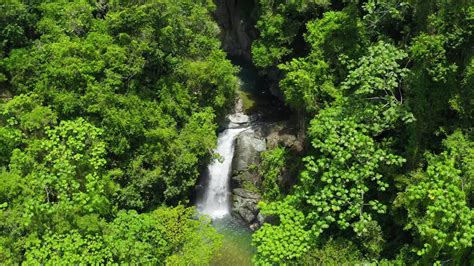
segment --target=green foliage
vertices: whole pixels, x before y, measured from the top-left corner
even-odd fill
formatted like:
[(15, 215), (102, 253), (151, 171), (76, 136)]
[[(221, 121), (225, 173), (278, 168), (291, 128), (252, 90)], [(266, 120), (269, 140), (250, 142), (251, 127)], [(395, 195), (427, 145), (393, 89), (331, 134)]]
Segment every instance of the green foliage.
[(262, 188), (263, 194), (263, 198), (268, 201), (273, 201), (279, 199), (282, 193), (280, 189), (281, 180), (281, 176), (283, 171), (286, 164), (286, 158), (287, 152), (285, 148), (281, 147), (277, 147), (273, 149), (261, 153), (262, 161), (259, 170), (259, 175), (263, 177)]
[(316, 58), (310, 57), (311, 58), (299, 59), (294, 59), (290, 62), (284, 65), (280, 65), (280, 69), (284, 71), (286, 74), (285, 78), (280, 81), (280, 85), (285, 97), (286, 102), (292, 107), (296, 109), (305, 109), (305, 111), (312, 113), (323, 107), (334, 98), (338, 98), (338, 93), (333, 86), (332, 77), (329, 72), (329, 65), (323, 61)]
[(258, 193), (262, 192), (260, 190), (254, 182), (250, 180), (244, 180), (242, 183), (242, 188), (246, 191), (252, 192), (254, 193)]
[(197, 264), (208, 262), (219, 248), (221, 243), (220, 237), (216, 234), (215, 229), (211, 227), (208, 221), (192, 219), (196, 216), (195, 209), (179, 206), (173, 209), (165, 208), (160, 208), (148, 214), (138, 214), (134, 211), (124, 212), (120, 212), (115, 219), (106, 230), (104, 236), (104, 240), (112, 251), (114, 260), (118, 262), (123, 261), (137, 263), (159, 263), (165, 261), (172, 264), (175, 263), (180, 264), (186, 261), (193, 261)]
[(29, 264), (82, 263), (98, 264), (117, 263), (165, 263), (175, 265), (180, 265), (184, 263), (203, 264), (207, 263), (220, 247), (221, 239), (207, 221), (193, 219), (196, 214), (194, 209), (179, 206), (175, 208), (160, 208), (150, 213), (144, 214), (139, 214), (134, 211), (121, 211), (111, 223), (104, 226), (102, 235), (82, 235), (76, 230), (61, 235), (48, 233), (41, 239), (33, 238), (29, 239), (26, 247), (25, 262)]
[(341, 84), (341, 88), (351, 94), (348, 100), (351, 112), (355, 109), (359, 111), (358, 116), (359, 121), (363, 121), (368, 125), (368, 129), (375, 134), (379, 134), (384, 130), (388, 129), (395, 126), (399, 120), (409, 123), (413, 121), (413, 117), (403, 105), (403, 94), (401, 90), (403, 82), (408, 73), (408, 69), (400, 67), (400, 61), (406, 57), (406, 53), (387, 43), (380, 41), (368, 49), (368, 54), (354, 61), (347, 62), (349, 70), (346, 80)]
[(472, 121), (467, 115), (472, 111), (471, 90), (466, 87), (466, 75), (469, 71), (469, 65), (472, 58), (472, 51), (467, 43), (472, 43), (473, 33), (472, 23), (473, 19), (472, 11), (474, 10), (472, 4), (468, 1), (430, 1), (428, 5), (424, 5), (419, 1), (412, 1), (418, 25), (423, 28), (423, 32), (417, 32), (413, 34), (414, 39), (406, 41), (412, 45), (409, 49), (414, 63), (413, 68), (414, 75), (409, 83), (411, 87), (408, 104), (417, 120), (409, 129), (410, 146), (408, 150), (411, 162), (424, 160), (423, 153), (424, 149), (435, 150), (440, 144), (441, 138), (437, 137), (436, 133), (440, 127), (447, 128), (452, 132), (458, 127), (472, 127)]
[(175, 141), (171, 151), (172, 152), (171, 159), (174, 165), (170, 169), (167, 176), (164, 177), (167, 189), (164, 192), (166, 198), (172, 199), (173, 197), (184, 198), (186, 195), (182, 192), (186, 192), (194, 187), (199, 176), (199, 167), (202, 163), (201, 158), (205, 158), (206, 155), (210, 155), (209, 147), (214, 147), (217, 140), (214, 133), (217, 128), (213, 122), (214, 116), (210, 108), (195, 113), (191, 116), (189, 121), (180, 132), (179, 136)]
[(397, 206), (405, 208), (407, 212), (407, 222), (404, 229), (414, 231), (418, 246), (414, 249), (424, 262), (452, 260), (456, 262), (462, 261), (462, 255), (472, 248), (473, 230), (472, 220), (474, 215), (467, 203), (467, 198), (462, 186), (462, 180), (459, 175), (461, 171), (455, 168), (455, 160), (448, 157), (448, 153), (443, 153), (437, 156), (428, 155), (428, 166), (425, 172), (418, 172), (411, 176), (412, 180), (403, 193), (399, 194), (395, 202)]
[[(409, 31), (408, 24), (410, 27), (410, 19), (411, 15), (409, 11), (413, 12), (413, 2), (418, 2), (422, 5), (422, 1), (400, 0), (367, 0), (362, 6), (364, 13), (362, 20), (367, 33), (373, 36), (381, 37), (383, 38), (385, 34), (390, 34), (390, 31), (397, 31), (403, 34), (407, 34), (408, 29)], [(419, 9), (423, 12), (423, 8), (426, 9), (426, 6)], [(421, 16), (415, 16), (418, 18)], [(416, 9), (417, 12), (420, 11)]]
[(319, 248), (312, 248), (301, 258), (299, 263), (305, 265), (349, 265), (354, 264), (357, 262), (362, 262), (362, 255), (355, 244), (351, 242), (340, 239), (335, 240), (330, 239)]
[(112, 255), (109, 247), (105, 246), (105, 245), (100, 237), (88, 235), (84, 237), (76, 231), (74, 230), (64, 234), (48, 234), (44, 236), (42, 240), (36, 239), (30, 239), (26, 245), (25, 263), (30, 264), (60, 264), (64, 263), (69, 264), (78, 264), (82, 263), (95, 264), (104, 264), (110, 260)]
[(376, 93), (386, 92), (383, 96), (389, 97), (394, 95), (394, 91), (400, 84), (400, 80), (406, 76), (407, 69), (400, 67), (400, 61), (407, 56), (404, 52), (390, 44), (381, 41), (370, 47), (369, 47), (367, 55), (348, 63), (348, 67), (350, 71), (345, 82), (341, 85), (345, 89), (355, 88), (355, 96), (372, 96)]
[(304, 194), (304, 204), (311, 208), (311, 213), (307, 216), (314, 221), (315, 225), (313, 229), (318, 236), (334, 222), (343, 230), (351, 226), (356, 234), (361, 235), (366, 232), (365, 226), (373, 220), (374, 214), (379, 213), (385, 213), (386, 207), (376, 199), (371, 197), (370, 188), (380, 191), (385, 191), (388, 186), (380, 172), (381, 167), (402, 165), (404, 159), (391, 153), (379, 145), (367, 134), (367, 130), (364, 125), (359, 124), (348, 118), (338, 121), (337, 114), (329, 108), (317, 116), (313, 121), (309, 130), (313, 147), (319, 151), (318, 157), (309, 157), (305, 159), (307, 166), (301, 177), (301, 189)]
[[(284, 46), (289, 44), (294, 37), (294, 33), (287, 37), (285, 33), (295, 32), (296, 25), (289, 23), (282, 15), (276, 14), (278, 15), (269, 15), (265, 16), (257, 23), (257, 27), (260, 31), (261, 37), (264, 41), (257, 41), (252, 44), (252, 54), (256, 65), (260, 67), (267, 67), (276, 64), (280, 59), (289, 54), (291, 50)], [(265, 40), (271, 40), (270, 45), (266, 45)], [(276, 45), (272, 44), (276, 42)]]
[(474, 116), (474, 97), (472, 88), (474, 87), (474, 57), (471, 57), (469, 64), (466, 67), (464, 71), (464, 77), (460, 84), (457, 88), (453, 97), (449, 101), (451, 108), (455, 110), (460, 116), (464, 123), (468, 125), (472, 123), (472, 119)]
[(166, 263), (172, 265), (180, 265), (187, 264), (200, 265), (209, 263), (221, 247), (222, 241), (221, 236), (216, 233), (216, 229), (212, 227), (208, 218), (202, 217), (195, 219), (197, 214), (194, 208), (184, 208), (182, 205), (170, 210), (163, 208), (159, 209), (153, 213), (153, 218), (164, 226), (163, 235), (173, 255), (166, 258)]
[[(311, 34), (306, 37), (314, 43), (311, 55), (303, 59), (294, 59), (281, 68), (288, 71), (281, 84), (288, 103), (297, 109), (306, 106), (306, 112), (318, 114), (312, 119), (308, 133), (313, 149), (305, 159), (306, 167), (291, 195), (262, 207), (263, 214), (273, 215), (279, 218), (280, 222), (274, 225), (264, 225), (254, 236), (254, 243), (257, 247), (256, 261), (266, 263), (270, 262), (283, 263), (299, 258), (322, 237), (335, 231), (353, 235), (365, 257), (369, 259), (378, 259), (385, 243), (382, 230), (377, 218), (387, 214), (387, 207), (379, 197), (389, 188), (389, 176), (405, 162), (403, 158), (394, 154), (389, 148), (390, 140), (380, 140), (380, 136), (403, 122), (413, 122), (413, 117), (403, 105), (402, 84), (409, 71), (399, 65), (408, 55), (393, 45), (380, 41), (369, 47), (365, 54), (355, 59), (346, 59), (358, 54), (357, 49), (338, 40), (338, 30), (353, 33), (357, 28), (344, 29), (341, 25), (350, 26), (350, 22), (338, 22), (348, 18), (347, 13), (330, 13), (323, 19), (310, 26)], [(294, 252), (290, 255), (287, 248), (275, 248), (268, 242), (280, 242), (274, 236), (278, 236), (280, 229), (283, 233), (289, 230), (296, 235), (301, 231), (310, 237), (299, 243)], [(332, 78), (329, 71), (331, 67), (345, 67), (346, 76), (338, 88), (342, 92), (337, 92), (333, 84), (325, 86), (324, 82), (330, 82)], [(330, 54), (339, 49), (349, 54), (335, 59), (325, 55), (326, 51)], [(282, 221), (291, 220), (296, 211), (302, 218), (290, 225)], [(305, 70), (325, 65), (325, 71)], [(283, 247), (291, 242), (277, 244)], [(272, 246), (272, 252), (266, 251)]]
[[(210, 0), (108, 1), (79, 0), (29, 1), (10, 0), (0, 5), (0, 264), (208, 264), (220, 246), (220, 238), (206, 218), (198, 218), (194, 209), (184, 207), (203, 167), (210, 161), (216, 140), (217, 122), (221, 121), (234, 102), (237, 70), (220, 50), (219, 29), (211, 17), (216, 5)], [(270, 80), (279, 85), (286, 104), (295, 112), (304, 147), (299, 153), (305, 166), (296, 180), (285, 179), (300, 164), (293, 150), (278, 148), (264, 153), (258, 174), (263, 176), (261, 211), (267, 221), (253, 236), (256, 264), (352, 264), (357, 263), (404, 264), (472, 264), (474, 153), (472, 131), (474, 112), (474, 64), (472, 45), (474, 41), (474, 7), (472, 1), (406, 0), (328, 1), (284, 0), (258, 0), (256, 10), (239, 10), (256, 20), (255, 28), (260, 32), (251, 48), (254, 62)], [(282, 177), (294, 186), (282, 192)], [(256, 189), (255, 184), (245, 183), (246, 188)]]
[(100, 140), (101, 131), (82, 119), (74, 121), (64, 121), (55, 128), (46, 130), (47, 139), (32, 142), (25, 150), (14, 149), (9, 167), (11, 174), (17, 178), (17, 187), (21, 188), (20, 194), (15, 197), (7, 197), (11, 208), (22, 208), (23, 225), (31, 230), (42, 230), (49, 229), (64, 233), (72, 227), (75, 221), (75, 217), (93, 213), (106, 216), (110, 211), (110, 203), (108, 199), (112, 188), (107, 179), (103, 174), (103, 169), (106, 163), (104, 158), (105, 150), (105, 143)]
[(474, 203), (473, 192), (474, 194), (474, 143), (472, 135), (464, 134), (459, 130), (453, 133), (446, 138), (443, 142), (444, 147), (447, 152), (449, 158), (454, 160), (454, 166), (461, 171), (459, 176), (461, 180), (461, 190), (466, 194), (466, 198), (470, 200), (469, 206), (472, 208)]
[[(38, 135), (44, 126), (53, 124), (59, 119), (82, 117), (104, 131), (103, 139), (106, 143), (106, 152), (113, 158), (110, 162), (112, 178), (120, 185), (119, 195), (114, 196), (121, 206), (145, 209), (162, 202), (175, 203), (184, 198), (193, 186), (199, 174), (198, 170), (209, 158), (215, 142), (215, 121), (222, 118), (225, 112), (232, 104), (237, 80), (235, 76), (236, 70), (219, 49), (216, 26), (211, 20), (208, 12), (212, 5), (207, 2), (183, 1), (176, 2), (166, 1), (118, 8), (100, 20), (94, 17), (95, 8), (86, 1), (65, 4), (61, 1), (41, 4), (42, 17), (37, 26), (43, 35), (29, 49), (15, 49), (3, 62), (11, 77), (9, 81), (18, 96), (11, 102), (19, 104), (21, 97), (31, 98), (38, 107), (26, 107), (31, 114), (20, 113), (16, 116), (23, 130)], [(15, 116), (16, 111), (7, 104), (8, 116)]]
[[(277, 215), (281, 222), (277, 225), (264, 225), (254, 236), (254, 242), (257, 247), (257, 260), (265, 262), (281, 262), (300, 257), (314, 242), (310, 238), (317, 238), (332, 226), (336, 226), (341, 230), (352, 229), (356, 236), (363, 241), (370, 256), (377, 257), (380, 251), (380, 244), (384, 242), (380, 237), (380, 227), (374, 219), (377, 215), (386, 213), (386, 206), (376, 198), (378, 192), (386, 191), (388, 184), (384, 181), (382, 173), (384, 168), (398, 166), (403, 163), (404, 159), (391, 153), (385, 148), (374, 141), (368, 133), (370, 132), (365, 124), (358, 124), (354, 118), (349, 117), (341, 118), (341, 110), (329, 108), (321, 112), (312, 122), (309, 132), (313, 148), (317, 151), (314, 156), (305, 157), (306, 170), (302, 172), (299, 185), (294, 188), (294, 193), (281, 200), (262, 207), (263, 213), (267, 215)], [(287, 233), (296, 236), (303, 235), (302, 241), (281, 243), (277, 236)], [(284, 245), (294, 245), (293, 253), (287, 253), (290, 249)], [(268, 242), (277, 243), (283, 248), (278, 248)]]
[(340, 58), (344, 55), (353, 57), (357, 55), (358, 51), (363, 43), (363, 29), (358, 24), (357, 17), (354, 16), (352, 10), (348, 8), (347, 10), (335, 12), (331, 11), (323, 13), (323, 18), (310, 21), (306, 24), (307, 32), (304, 37), (306, 42), (311, 46), (311, 54), (326, 58), (328, 63), (337, 70)]
[(311, 47), (309, 55), (303, 58), (295, 58), (284, 64), (278, 66), (286, 75), (280, 82), (281, 89), (284, 93), (286, 102), (295, 109), (299, 110), (303, 109), (307, 113), (313, 114), (325, 107), (333, 101), (338, 100), (341, 96), (341, 91), (335, 87), (335, 83), (339, 83), (346, 70), (343, 64), (348, 55), (353, 56), (357, 55), (360, 49), (360, 45), (362, 41), (361, 30), (358, 26), (356, 21), (350, 14), (350, 10), (342, 12), (324, 12), (323, 18), (310, 21), (306, 24), (307, 32), (304, 36), (305, 40)]
[(414, 39), (411, 48), (412, 57), (422, 62), (428, 73), (434, 81), (446, 81), (449, 74), (456, 71), (456, 65), (454, 64), (449, 65), (447, 61), (446, 55), (446, 51), (444, 47), (446, 41), (444, 36), (429, 35), (422, 33)]
[(16, 146), (20, 143), (21, 133), (20, 131), (15, 129), (4, 127), (0, 127), (0, 165), (4, 165), (8, 163), (13, 151)]
[(60, 0), (58, 1), (48, 2), (40, 4), (38, 8), (42, 15), (42, 17), (38, 22), (36, 26), (36, 30), (43, 35), (43, 38), (54, 38), (54, 37), (62, 34), (66, 34), (70, 36), (82, 36), (89, 30), (92, 25), (94, 7), (89, 3), (91, 2), (86, 0), (74, 1)]
[(33, 5), (29, 6), (18, 0), (8, 1), (7, 4), (3, 4), (0, 8), (0, 58), (4, 57), (12, 49), (22, 47), (29, 44), (34, 35), (34, 28), (37, 21), (37, 16), (31, 10)]
[[(56, 0), (25, 5), (17, 1), (0, 5), (0, 90), (7, 89), (13, 96), (0, 103), (0, 171), (0, 262), (8, 264), (81, 264), (134, 263), (207, 264), (220, 245), (220, 239), (208, 221), (197, 220), (195, 211), (181, 206), (174, 208), (166, 207), (188, 202), (190, 192), (194, 187), (203, 165), (209, 162), (216, 140), (217, 122), (234, 102), (237, 69), (227, 60), (218, 40), (219, 29), (210, 14), (214, 7), (212, 1), (161, 1), (118, 4), (110, 2)], [(158, 206), (164, 206), (150, 213)]]
[(261, 210), (264, 215), (277, 215), (279, 219), (279, 225), (273, 225), (266, 223), (257, 231), (253, 234), (252, 244), (258, 249), (254, 260), (258, 264), (275, 264), (288, 262), (301, 256), (308, 251), (310, 246), (311, 232), (304, 228), (306, 219), (304, 213), (298, 210), (286, 202), (279, 202), (267, 204), (261, 202), (260, 206)]
[(329, 5), (328, 1), (277, 1), (259, 0), (260, 17), (255, 27), (260, 31), (260, 37), (252, 43), (252, 54), (255, 65), (259, 67), (266, 68), (278, 65), (282, 60), (292, 52), (292, 45), (300, 29), (303, 25), (299, 17), (302, 13), (310, 15), (319, 8)]

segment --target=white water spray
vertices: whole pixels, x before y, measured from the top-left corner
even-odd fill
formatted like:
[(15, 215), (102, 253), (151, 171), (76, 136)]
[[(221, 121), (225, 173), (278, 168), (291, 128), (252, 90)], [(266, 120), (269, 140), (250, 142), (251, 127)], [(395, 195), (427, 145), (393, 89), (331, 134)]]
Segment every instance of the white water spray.
[(228, 116), (230, 122), (228, 128), (219, 134), (217, 146), (215, 152), (221, 156), (221, 159), (213, 161), (208, 167), (207, 175), (208, 184), (204, 193), (204, 197), (198, 206), (201, 213), (208, 215), (213, 219), (218, 219), (227, 216), (230, 212), (230, 190), (229, 186), (230, 180), (232, 159), (234, 155), (234, 142), (239, 133), (249, 129), (249, 117), (241, 112), (241, 101), (238, 101), (236, 108), (236, 113)]

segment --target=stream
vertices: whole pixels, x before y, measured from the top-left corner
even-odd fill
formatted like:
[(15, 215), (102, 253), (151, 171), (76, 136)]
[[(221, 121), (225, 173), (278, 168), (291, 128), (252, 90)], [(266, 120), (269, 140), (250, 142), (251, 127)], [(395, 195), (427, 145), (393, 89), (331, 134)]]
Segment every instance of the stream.
[(243, 266), (252, 265), (252, 258), (255, 252), (255, 248), (251, 246), (252, 232), (247, 226), (243, 225), (240, 221), (229, 215), (221, 219), (215, 220), (214, 219), (213, 224), (219, 233), (223, 235), (223, 245), (218, 255), (213, 260), (211, 264), (214, 265), (221, 265), (225, 266), (234, 265)]

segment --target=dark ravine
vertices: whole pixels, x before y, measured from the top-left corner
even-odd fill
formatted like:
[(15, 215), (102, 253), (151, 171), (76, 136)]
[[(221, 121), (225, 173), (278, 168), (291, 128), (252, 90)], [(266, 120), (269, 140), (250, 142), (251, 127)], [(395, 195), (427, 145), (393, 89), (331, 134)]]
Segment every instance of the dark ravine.
[(216, 10), (213, 15), (221, 30), (221, 34), (222, 48), (227, 52), (230, 57), (236, 57), (241, 58), (250, 63), (252, 61), (251, 56), (251, 46), (252, 42), (257, 36), (257, 32), (254, 27), (255, 23), (254, 17), (255, 9), (255, 0), (215, 0)]
[[(231, 177), (231, 214), (253, 230), (257, 229), (263, 224), (264, 220), (257, 205), (261, 199), (260, 190), (262, 179), (257, 170), (261, 161), (261, 153), (278, 145), (297, 150), (301, 150), (301, 145), (296, 138), (296, 134), (290, 122), (289, 110), (283, 105), (281, 92), (274, 89), (268, 75), (262, 76), (258, 69), (253, 65), (251, 51), (251, 44), (258, 34), (255, 28), (257, 7), (254, 0), (215, 0), (216, 9), (213, 15), (221, 30), (221, 36), (222, 48), (235, 65), (240, 67), (239, 77), (241, 81), (240, 91), (244, 93), (254, 101), (254, 107), (244, 111), (242, 99), (238, 97), (235, 113), (246, 113), (250, 118), (249, 125), (251, 129), (244, 131), (237, 136), (235, 142), (235, 150), (232, 162)], [(229, 124), (221, 125), (221, 129), (229, 128)]]
[[(221, 30), (220, 38), (222, 45), (222, 49), (227, 53), (229, 58), (231, 58), (239, 65), (245, 65), (245, 69), (256, 68), (253, 66), (251, 49), (252, 43), (258, 36), (258, 31), (255, 27), (258, 15), (258, 7), (255, 0), (215, 0), (216, 9), (213, 15)], [(276, 68), (271, 68), (263, 70), (253, 69), (260, 74), (260, 79), (264, 79), (266, 84), (265, 90), (273, 97), (277, 98), (280, 102), (284, 100), (283, 94), (280, 89), (278, 84), (281, 77), (281, 72)]]

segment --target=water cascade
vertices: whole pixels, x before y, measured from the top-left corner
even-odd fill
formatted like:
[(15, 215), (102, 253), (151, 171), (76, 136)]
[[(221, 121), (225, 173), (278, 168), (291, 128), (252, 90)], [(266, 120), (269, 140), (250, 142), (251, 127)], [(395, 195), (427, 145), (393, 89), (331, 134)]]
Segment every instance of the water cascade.
[(232, 114), (228, 116), (229, 123), (226, 129), (219, 134), (218, 139), (217, 147), (215, 151), (221, 157), (217, 160), (215, 160), (208, 166), (207, 177), (208, 183), (202, 200), (198, 205), (199, 210), (203, 214), (209, 215), (213, 219), (220, 219), (230, 214), (230, 184), (231, 166), (234, 153), (234, 142), (238, 134), (246, 130), (251, 130), (249, 124), (249, 117), (242, 113), (242, 104), (239, 99), (236, 106), (236, 113)]

